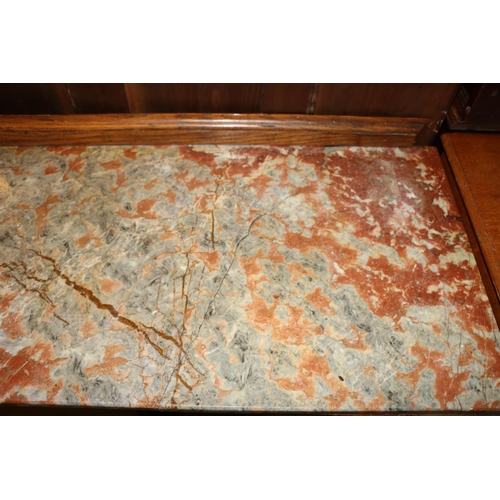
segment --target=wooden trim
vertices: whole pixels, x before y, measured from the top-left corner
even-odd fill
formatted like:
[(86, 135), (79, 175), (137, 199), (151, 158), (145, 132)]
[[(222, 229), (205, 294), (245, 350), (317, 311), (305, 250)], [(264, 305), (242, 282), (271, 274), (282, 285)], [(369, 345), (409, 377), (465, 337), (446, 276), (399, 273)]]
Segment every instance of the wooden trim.
[(500, 293), (498, 279), (499, 261), (493, 244), (490, 239), (489, 234), (477, 205), (462, 164), (455, 148), (454, 137), (461, 134), (452, 133), (448, 134), (444, 134), (441, 138), (450, 167), (460, 195), (462, 204), (470, 222), (470, 231), (474, 235), (469, 237), (483, 280), (497, 322), (500, 327)]
[(372, 146), (413, 146), (418, 135), (428, 121), (420, 118), (390, 118), (334, 116), (239, 114), (105, 114), (96, 115), (0, 115), (0, 145), (49, 145), (164, 144), (245, 144), (337, 146), (349, 145)]
[(468, 114), (470, 113), (472, 107), (482, 92), (486, 84), (462, 84), (456, 97), (451, 104), (447, 117), (447, 123), (450, 130), (453, 131), (481, 130), (481, 125), (473, 124), (469, 124), (467, 121)]
[[(453, 133), (449, 134), (444, 134), (441, 138), (444, 148), (469, 214), (473, 227), (489, 268), (493, 276), (496, 276), (495, 270), (498, 270), (500, 276), (500, 260), (496, 252), (493, 242), (491, 241), (488, 229), (485, 225), (480, 211), (477, 206), (476, 201), (471, 189), (466, 173), (455, 148), (454, 139), (458, 134)], [(498, 283), (494, 280), (495, 287), (497, 295), (500, 299), (500, 291), (498, 288)]]
[(494, 124), (488, 124), (487, 127), (483, 124), (479, 124), (469, 123), (465, 121), (463, 122), (453, 121), (453, 119), (449, 121), (451, 122), (450, 130), (453, 132), (500, 132), (500, 123)]
[(427, 122), (427, 123), (423, 128), (416, 141), (416, 145), (429, 145), (433, 144), (442, 124), (445, 120), (449, 109), (454, 99), (460, 88), (460, 84), (450, 84), (450, 91), (442, 98), (433, 115)]
[[(500, 327), (500, 300), (491, 275), (487, 265), (480, 245), (475, 232), (465, 203), (446, 154), (448, 151), (441, 153), (441, 160), (453, 194), (466, 232), (488, 297), (498, 326)], [(445, 134), (442, 137), (443, 142), (447, 140)]]

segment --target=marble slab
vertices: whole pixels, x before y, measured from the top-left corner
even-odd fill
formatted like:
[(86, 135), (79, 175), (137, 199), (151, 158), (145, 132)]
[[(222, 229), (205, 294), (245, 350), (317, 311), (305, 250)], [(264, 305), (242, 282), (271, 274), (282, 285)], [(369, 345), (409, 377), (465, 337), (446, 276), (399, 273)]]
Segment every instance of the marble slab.
[(492, 410), (500, 408), (500, 359), (499, 334), (462, 224), (436, 151), (431, 148), (349, 148), (208, 146), (116, 147), (0, 148), (0, 402), (154, 408), (290, 411), (391, 411)]

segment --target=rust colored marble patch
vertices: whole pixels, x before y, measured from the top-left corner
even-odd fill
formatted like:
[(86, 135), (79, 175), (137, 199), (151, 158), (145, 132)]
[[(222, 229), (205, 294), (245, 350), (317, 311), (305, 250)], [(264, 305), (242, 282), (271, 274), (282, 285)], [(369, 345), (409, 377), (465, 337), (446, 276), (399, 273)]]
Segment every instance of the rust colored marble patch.
[(500, 407), (500, 352), (497, 329), (470, 248), (436, 151), (430, 148), (293, 148), (218, 146), (167, 147), (1, 148), (0, 157), (0, 402), (176, 408), (331, 411), (492, 410)]

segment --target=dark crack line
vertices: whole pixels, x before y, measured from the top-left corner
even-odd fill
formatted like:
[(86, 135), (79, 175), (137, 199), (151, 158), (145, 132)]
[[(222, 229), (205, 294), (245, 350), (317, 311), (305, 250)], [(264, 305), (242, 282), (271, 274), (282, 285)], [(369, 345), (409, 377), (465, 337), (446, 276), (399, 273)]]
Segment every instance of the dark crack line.
[[(191, 392), (196, 384), (192, 386), (187, 383), (181, 375), (180, 371), (185, 361), (200, 375), (204, 376), (205, 374), (201, 372), (194, 366), (187, 353), (187, 351), (180, 350), (176, 366), (173, 368), (159, 402), (161, 402), (164, 398), (174, 374), (175, 374), (176, 380), (171, 399), (171, 404), (177, 405), (175, 398), (178, 388), (180, 382)], [(196, 263), (195, 261), (193, 266), (190, 261), (190, 253), (186, 252), (185, 256), (187, 260), (186, 265), (186, 269), (181, 278), (182, 279), (181, 290), (181, 296), (184, 300), (184, 304), (182, 328), (180, 335), (180, 340), (182, 347), (183, 345), (182, 335), (186, 332), (186, 327), (185, 323), (189, 302), (189, 288), (190, 290), (193, 274), (193, 270)], [(204, 265), (199, 282), (199, 286), (201, 283), (205, 267)], [(186, 285), (186, 278), (189, 274), (189, 281)]]
[[(273, 206), (266, 212), (255, 217), (250, 224), (246, 234), (239, 240), (235, 247), (234, 254), (229, 265), (220, 282), (218, 287), (213, 296), (207, 307), (206, 311), (204, 315), (201, 323), (197, 331), (197, 337), (200, 331), (208, 316), (211, 307), (219, 293), (226, 278), (235, 261), (237, 256), (238, 250), (243, 241), (250, 235), (253, 227), (256, 222), (261, 219), (271, 214), (277, 207), (288, 199), (299, 194), (296, 192), (287, 196), (278, 202)], [(304, 179), (307, 180), (307, 177)], [(301, 185), (298, 189), (300, 189)]]
[[(31, 288), (27, 286), (23, 283), (13, 274), (7, 274), (7, 276), (11, 278), (17, 282), (25, 291), (32, 292), (38, 294), (43, 301), (51, 305), (52, 306), (54, 306), (54, 304), (50, 298), (43, 292), (35, 288)], [(13, 271), (14, 269), (9, 264), (3, 263), (1, 267), (6, 267), (10, 270)]]
[[(45, 285), (42, 291), (34, 288), (30, 288), (20, 281), (17, 277), (12, 274), (7, 274), (7, 276), (13, 279), (25, 290), (29, 292), (33, 292), (38, 294), (43, 301), (51, 305), (55, 310), (56, 306), (50, 298), (45, 292), (47, 285)], [(13, 271), (13, 267), (17, 268), (22, 267), (25, 277), (36, 281), (42, 283), (53, 282), (49, 279), (41, 279), (29, 274), (28, 273), (26, 265), (23, 262), (19, 263), (12, 262), (10, 265), (6, 263), (2, 263), (0, 267), (7, 268), (11, 271)], [(51, 311), (53, 316), (62, 322), (69, 326), (70, 323), (55, 312)]]
[[(177, 365), (173, 370), (166, 385), (161, 398), (160, 403), (164, 398), (174, 374), (176, 375), (176, 386), (177, 388), (179, 380), (190, 390), (192, 390), (191, 386), (187, 386), (180, 375), (179, 371), (185, 358), (192, 364), (187, 355), (187, 351), (194, 341), (195, 338), (198, 338), (201, 330), (208, 317), (209, 312), (223, 285), (238, 255), (238, 250), (242, 244), (251, 233), (254, 225), (259, 220), (269, 215), (275, 211), (277, 207), (283, 203), (288, 199), (299, 194), (298, 192), (307, 182), (310, 175), (303, 175), (303, 183), (296, 188), (295, 192), (287, 196), (280, 200), (267, 211), (255, 217), (250, 224), (246, 233), (237, 243), (234, 250), (234, 254), (220, 282), (218, 287), (208, 305), (202, 320), (195, 336), (187, 348), (180, 356)], [(215, 194), (214, 207), (215, 209), (215, 202), (218, 197), (218, 185)], [(176, 388), (174, 390), (172, 401), (173, 404), (177, 404), (174, 400)], [(322, 166), (324, 166), (328, 160), (328, 156), (326, 155)], [(212, 229), (212, 243), (214, 247), (214, 234)], [(212, 223), (213, 221), (213, 209), (212, 211)]]
[[(238, 250), (243, 241), (249, 236), (255, 223), (260, 219), (270, 214), (280, 205), (288, 199), (300, 193), (296, 192), (307, 182), (309, 176), (305, 175), (304, 178), (304, 183), (297, 188), (295, 192), (283, 198), (274, 205), (266, 212), (255, 217), (250, 224), (246, 234), (239, 240), (235, 247), (233, 257), (228, 267), (221, 280), (217, 289), (207, 307), (202, 320), (195, 336), (187, 348), (180, 357), (176, 366), (172, 371), (159, 401), (160, 405), (164, 398), (174, 374), (177, 374), (181, 367), (184, 360), (187, 356), (187, 351), (194, 341), (194, 339), (199, 337), (199, 334), (208, 316), (211, 307), (219, 293), (226, 278), (236, 259)], [(323, 162), (326, 163), (327, 159)], [(174, 391), (173, 398), (175, 395)]]
[[(188, 251), (185, 255), (186, 259), (186, 269), (182, 277), (181, 296), (184, 300), (184, 304), (182, 322), (182, 328), (179, 339), (182, 347), (183, 343), (183, 336), (186, 332), (186, 328), (185, 324), (189, 301), (189, 284), (186, 285), (186, 276), (190, 273), (191, 269), (190, 264), (190, 255)], [(182, 359), (184, 359), (183, 355), (181, 350), (179, 350), (178, 361), (177, 367), (175, 371), (176, 373), (176, 380), (171, 400), (171, 404), (176, 404), (175, 399), (176, 394), (178, 389), (180, 379), (186, 387), (191, 387), (186, 384), (183, 380), (179, 373), (182, 366)]]
[(60, 277), (67, 285), (72, 288), (85, 298), (93, 303), (98, 309), (105, 310), (120, 322), (133, 329), (141, 332), (153, 348), (164, 358), (169, 358), (164, 352), (162, 348), (152, 341), (148, 332), (149, 331), (154, 333), (165, 340), (172, 342), (177, 347), (183, 351), (182, 345), (173, 337), (162, 332), (154, 327), (147, 326), (139, 322), (135, 322), (130, 319), (123, 316), (119, 313), (113, 305), (104, 303), (90, 290), (84, 287), (71, 279), (57, 268), (55, 260), (50, 257), (44, 255), (33, 249), (27, 249), (50, 263), (56, 275)]

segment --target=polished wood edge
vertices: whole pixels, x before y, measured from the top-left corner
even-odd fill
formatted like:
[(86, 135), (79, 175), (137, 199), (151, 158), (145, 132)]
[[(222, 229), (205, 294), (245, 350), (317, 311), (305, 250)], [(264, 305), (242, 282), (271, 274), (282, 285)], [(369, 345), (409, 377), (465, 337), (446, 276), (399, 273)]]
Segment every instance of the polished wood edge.
[(95, 145), (118, 144), (200, 144), (204, 143), (231, 144), (243, 144), (339, 146), (348, 145), (377, 146), (413, 146), (427, 120), (419, 118), (395, 118), (299, 115), (223, 114), (107, 114), (99, 115), (0, 115), (0, 145)]
[[(461, 162), (455, 148), (454, 139), (463, 136), (471, 136), (467, 133), (451, 133), (442, 135), (442, 140), (446, 153), (466, 206), (475, 232), (486, 261), (490, 265), (500, 269), (500, 263), (494, 250), (494, 246), (489, 237), (488, 233), (477, 205)], [(500, 291), (497, 283), (495, 286), (497, 295), (500, 297)]]
[[(484, 245), (480, 245), (480, 239), (477, 234), (478, 228), (484, 232), (484, 227), (480, 216), (473, 201), (473, 197), (450, 136), (455, 134), (445, 134), (441, 137), (445, 150), (441, 156), (441, 160), (451, 188), (465, 228), (488, 297), (497, 323), (500, 329), (500, 295), (491, 276), (487, 262)], [(467, 203), (464, 198), (470, 199), (471, 203)], [(469, 191), (464, 193), (464, 189)]]

